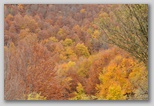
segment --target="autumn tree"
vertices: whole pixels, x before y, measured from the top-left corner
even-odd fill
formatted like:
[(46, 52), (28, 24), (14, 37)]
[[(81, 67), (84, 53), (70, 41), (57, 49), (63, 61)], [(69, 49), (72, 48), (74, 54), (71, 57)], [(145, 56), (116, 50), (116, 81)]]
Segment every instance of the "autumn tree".
[[(67, 99), (68, 94), (67, 89), (69, 89), (69, 84), (70, 80), (67, 78), (63, 77), (63, 80), (59, 80), (60, 76), (58, 76), (56, 71), (58, 70), (55, 66), (54, 58), (48, 58), (50, 57), (50, 53), (47, 49), (47, 48), (40, 44), (37, 44), (33, 46), (33, 52), (32, 63), (28, 68), (26, 76), (26, 81), (27, 79), (28, 85), (26, 87), (26, 91), (28, 94), (32, 92), (41, 92), (42, 96), (48, 97), (47, 98), (48, 101), (50, 99), (54, 100), (58, 99), (57, 100), (61, 99), (62, 100)], [(31, 74), (32, 73), (34, 74)]]
[(89, 55), (90, 55), (88, 50), (86, 46), (82, 43), (82, 44), (79, 43), (77, 44), (75, 50), (76, 48), (76, 53), (78, 56), (82, 56), (89, 57)]
[[(115, 58), (112, 59), (108, 65), (108, 66), (103, 68), (102, 73), (101, 71), (99, 75), (100, 85), (99, 83), (96, 87), (97, 91), (97, 97), (102, 99), (117, 100), (129, 99), (134, 98), (140, 95), (140, 98), (138, 98), (139, 99), (147, 99), (146, 93), (148, 94), (147, 86), (148, 82), (146, 77), (147, 75), (145, 70), (145, 66), (143, 64), (139, 63), (133, 59), (133, 58), (128, 55), (124, 54), (126, 55), (116, 55)], [(144, 98), (142, 95), (143, 91), (145, 93)], [(142, 83), (143, 84), (144, 82), (144, 87), (139, 84)], [(141, 83), (138, 83), (138, 82), (139, 81)], [(144, 75), (141, 74), (145, 73), (144, 74)], [(135, 94), (136, 96), (134, 97)], [(135, 74), (135, 78), (134, 76)]]
[(63, 45), (66, 46), (71, 46), (73, 43), (74, 42), (70, 39), (66, 38), (63, 42)]
[(4, 87), (5, 87), (4, 94), (5, 94), (4, 99), (7, 100), (13, 100), (22, 99), (23, 96), (26, 89), (25, 83), (24, 79), (25, 81), (24, 64), (25, 62), (22, 61), (22, 57), (20, 57), (22, 54), (20, 56), (19, 51), (17, 48), (14, 44), (13, 42), (9, 42), (11, 43), (3, 49), (5, 49), (5, 56), (4, 56), (5, 61), (4, 68), (5, 66), (4, 71), (4, 84), (5, 82)]
[(69, 100), (90, 100), (90, 96), (89, 96), (85, 94), (83, 86), (82, 87), (81, 83), (78, 83), (77, 87), (76, 88), (77, 91), (75, 92), (74, 93), (75, 96)]
[(120, 86), (118, 85), (113, 85), (111, 86), (110, 86), (108, 91), (107, 100), (125, 100), (125, 96), (123, 95), (123, 91), (122, 91)]
[(129, 96), (130, 101), (131, 100), (135, 99), (136, 100), (148, 100), (148, 72), (144, 70), (146, 70), (146, 68), (143, 64), (139, 64), (139, 65), (134, 67), (132, 71), (129, 75), (129, 77), (130, 81), (135, 89), (133, 89), (134, 95), (135, 96)]
[[(146, 40), (147, 34), (146, 24), (147, 14), (147, 5), (106, 5), (90, 4), (86, 5), (78, 4), (52, 4), (48, 5), (36, 4), (6, 4), (4, 7), (4, 88), (4, 99), (7, 100), (148, 100), (148, 73), (147, 69), (143, 63), (146, 63), (147, 49), (148, 48)], [(131, 57), (131, 53), (137, 58)], [(137, 59), (140, 59), (142, 62), (138, 62)]]
[(147, 67), (148, 63), (148, 5), (144, 4), (137, 4), (135, 5), (129, 4), (125, 5), (113, 5), (109, 7), (108, 8), (109, 12), (102, 11), (98, 22), (96, 22), (97, 26), (98, 24), (101, 30), (102, 30), (104, 35), (108, 38), (108, 43), (110, 43), (115, 45), (125, 50), (131, 54), (132, 56), (136, 57), (139, 61), (143, 62)]
[[(114, 57), (116, 55), (120, 52), (117, 48), (112, 48), (103, 52), (101, 52), (97, 54), (90, 57), (89, 56), (89, 61), (93, 62), (92, 63), (87, 72), (88, 79), (87, 77), (86, 82), (86, 84), (85, 89), (86, 93), (94, 95), (96, 92), (96, 88), (95, 90), (96, 85), (100, 83), (99, 79), (99, 75), (101, 71), (102, 71), (104, 67), (106, 67), (109, 63)], [(88, 64), (91, 64), (89, 63), (85, 63), (87, 64), (83, 67), (88, 68)], [(83, 71), (84, 72), (86, 69)]]

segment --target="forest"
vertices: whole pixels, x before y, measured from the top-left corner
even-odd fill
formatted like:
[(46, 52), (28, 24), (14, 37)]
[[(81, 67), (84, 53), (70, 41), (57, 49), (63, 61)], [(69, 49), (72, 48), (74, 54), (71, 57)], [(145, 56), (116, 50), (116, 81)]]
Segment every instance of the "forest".
[(148, 4), (5, 4), (4, 7), (4, 100), (148, 100)]

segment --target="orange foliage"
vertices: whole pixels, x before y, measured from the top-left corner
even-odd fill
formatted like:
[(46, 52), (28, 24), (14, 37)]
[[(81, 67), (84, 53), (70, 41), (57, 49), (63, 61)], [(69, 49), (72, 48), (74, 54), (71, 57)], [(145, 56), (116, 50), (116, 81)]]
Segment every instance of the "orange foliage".
[[(92, 100), (96, 99), (111, 100), (118, 100), (131, 99), (129, 95), (134, 94), (133, 98), (138, 99), (139, 97), (143, 98), (140, 94), (147, 93), (148, 83), (147, 85), (148, 76), (147, 69), (128, 54), (122, 50), (112, 45), (108, 46), (107, 42), (102, 41), (107, 38), (101, 35), (103, 31), (99, 30), (98, 26), (94, 24), (99, 14), (99, 17), (107, 18), (108, 16), (107, 6), (99, 5), (93, 4), (95, 5), (65, 5), (60, 4), (56, 5), (52, 4), (48, 5), (20, 4), (17, 5), (13, 4), (8, 4), (4, 6), (5, 15), (4, 20), (4, 84), (4, 100), (24, 100), (28, 99), (51, 100)], [(100, 14), (102, 7), (104, 12), (105, 13)]]

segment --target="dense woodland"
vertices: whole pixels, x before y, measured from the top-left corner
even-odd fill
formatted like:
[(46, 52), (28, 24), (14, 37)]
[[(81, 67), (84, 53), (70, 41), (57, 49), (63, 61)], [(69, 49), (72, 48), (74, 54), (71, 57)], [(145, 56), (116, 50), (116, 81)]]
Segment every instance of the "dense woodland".
[(148, 5), (113, 5), (91, 4), (82, 5), (80, 4), (42, 4), (24, 4), (6, 4), (4, 7), (4, 89), (4, 99), (7, 100), (147, 100), (148, 98)]

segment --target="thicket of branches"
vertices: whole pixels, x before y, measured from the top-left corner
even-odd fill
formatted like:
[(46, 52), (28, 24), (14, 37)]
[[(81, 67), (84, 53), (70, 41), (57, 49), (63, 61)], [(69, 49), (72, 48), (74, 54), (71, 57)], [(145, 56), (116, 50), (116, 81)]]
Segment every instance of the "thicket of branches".
[(148, 5), (144, 4), (130, 5), (132, 4), (128, 4), (124, 5), (113, 5), (109, 8), (107, 13), (102, 13), (100, 16), (102, 15), (97, 23), (100, 27), (101, 31), (102, 29), (105, 35), (108, 39), (108, 43), (114, 44), (128, 52), (133, 56), (138, 59), (138, 60), (143, 62), (147, 67), (148, 65)]

